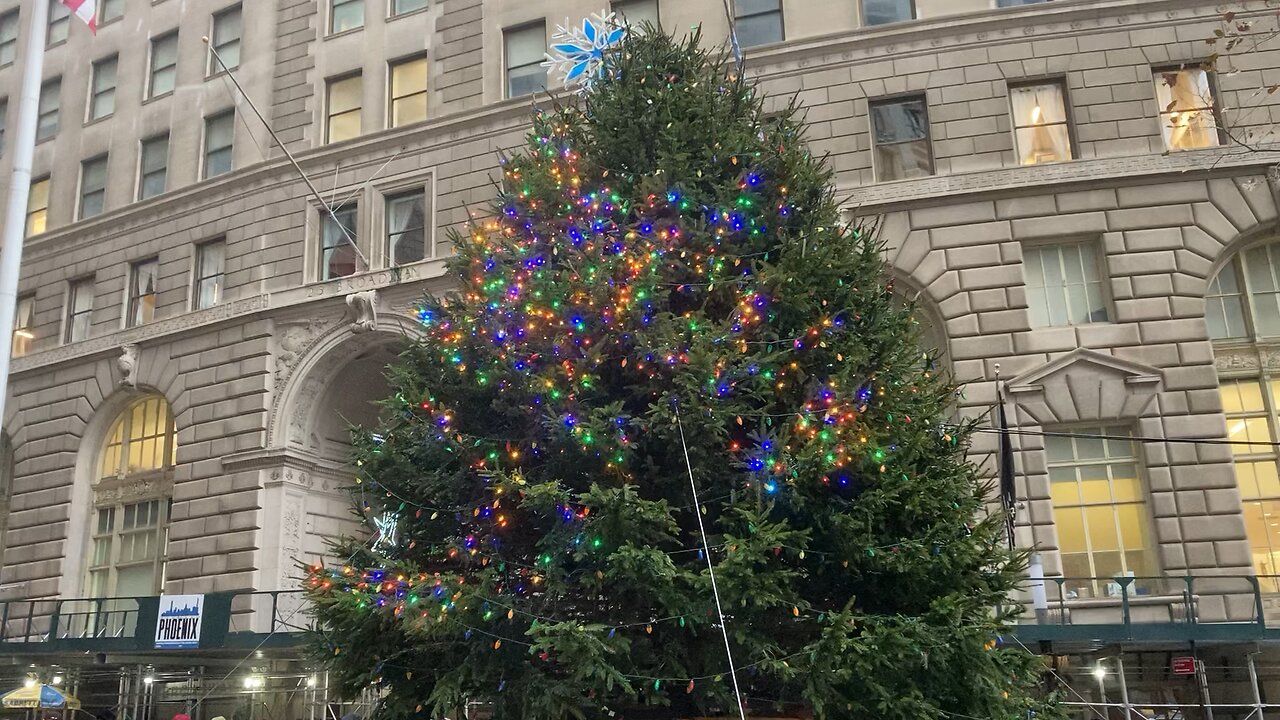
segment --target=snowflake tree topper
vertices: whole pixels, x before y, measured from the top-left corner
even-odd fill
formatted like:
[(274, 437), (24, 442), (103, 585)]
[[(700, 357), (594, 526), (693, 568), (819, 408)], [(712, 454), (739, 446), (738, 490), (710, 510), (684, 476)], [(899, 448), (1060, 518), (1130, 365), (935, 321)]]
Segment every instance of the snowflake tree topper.
[(580, 27), (568, 24), (557, 26), (550, 49), (542, 66), (562, 73), (565, 87), (576, 87), (578, 92), (585, 92), (603, 73), (603, 61), (605, 52), (619, 43), (627, 32), (626, 27), (620, 24), (614, 12), (602, 11), (584, 19)]

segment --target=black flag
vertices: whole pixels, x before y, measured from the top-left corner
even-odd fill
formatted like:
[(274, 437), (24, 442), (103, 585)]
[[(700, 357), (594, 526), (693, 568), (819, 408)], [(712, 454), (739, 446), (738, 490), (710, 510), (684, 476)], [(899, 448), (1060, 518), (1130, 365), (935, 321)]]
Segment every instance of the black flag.
[(1014, 529), (1017, 499), (1016, 494), (1014, 457), (1004, 405), (1003, 392), (998, 392), (998, 402), (997, 417), (999, 428), (999, 471), (1001, 499), (1005, 513), (1006, 528), (1010, 549), (1014, 547)]

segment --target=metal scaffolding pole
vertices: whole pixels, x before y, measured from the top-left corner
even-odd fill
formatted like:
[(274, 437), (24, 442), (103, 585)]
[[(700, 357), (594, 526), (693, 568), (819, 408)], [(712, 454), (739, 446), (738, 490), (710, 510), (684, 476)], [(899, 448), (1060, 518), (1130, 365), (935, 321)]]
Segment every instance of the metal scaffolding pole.
[(1255, 715), (1260, 720), (1265, 720), (1263, 703), (1262, 701), (1255, 659), (1257, 652), (1247, 653), (1247, 664), (1249, 673), (1255, 708), (1251, 718)]
[(1123, 715), (1126, 720), (1132, 716), (1132, 714), (1128, 692), (1123, 659), (1123, 655), (1121, 654), (1116, 656), (1116, 669), (1119, 683)]

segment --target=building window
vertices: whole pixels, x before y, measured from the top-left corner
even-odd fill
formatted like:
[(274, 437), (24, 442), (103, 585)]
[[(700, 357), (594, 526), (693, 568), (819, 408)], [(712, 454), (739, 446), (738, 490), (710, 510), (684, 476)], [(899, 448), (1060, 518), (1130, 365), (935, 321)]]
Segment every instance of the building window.
[(1052, 82), (1010, 86), (1009, 90), (1016, 146), (1020, 165), (1033, 165), (1065, 161), (1075, 157), (1068, 120), (1064, 85), (1059, 81)]
[(47, 34), (47, 46), (53, 46), (66, 41), (68, 39), (70, 24), (70, 8), (59, 0), (54, 0), (49, 3), (49, 14)]
[(432, 235), (429, 231), (431, 214), (430, 196), (426, 189), (422, 189), (387, 197), (386, 212), (387, 235), (386, 256), (391, 266), (399, 266), (421, 261), (429, 255), (428, 238)]
[(67, 305), (67, 313), (64, 338), (67, 343), (79, 342), (88, 338), (91, 325), (94, 300), (94, 278), (90, 277), (71, 282)]
[(736, 35), (740, 46), (746, 48), (780, 42), (784, 39), (784, 27), (781, 0), (734, 0), (735, 22)]
[(78, 217), (82, 220), (87, 219), (102, 213), (105, 207), (105, 189), (107, 180), (108, 156), (104, 155), (83, 162), (81, 167), (80, 192), (78, 211)]
[(46, 177), (32, 181), (29, 192), (25, 237), (30, 237), (45, 232), (47, 228), (47, 216), (49, 200), (50, 178)]
[(174, 420), (165, 399), (153, 396), (138, 401), (125, 410), (111, 427), (101, 454), (99, 479), (95, 485), (95, 514), (88, 568), (89, 594), (94, 597), (122, 597), (154, 595), (162, 589), (171, 501), (169, 496), (176, 453), (176, 432)]
[[(1049, 436), (1045, 439), (1051, 498), (1065, 583), (1064, 594), (1067, 598), (1097, 597), (1118, 594), (1117, 588), (1105, 580), (1092, 579), (1128, 576), (1151, 577), (1157, 570), (1151, 543), (1150, 522), (1136, 450), (1126, 427), (1104, 426), (1073, 430), (1074, 437)], [(1127, 439), (1106, 439), (1079, 435), (1121, 436)]]
[(924, 97), (919, 96), (874, 102), (870, 106), (875, 150), (874, 157), (876, 179), (880, 181), (896, 180), (923, 177), (933, 174), (934, 170), (927, 109)]
[(91, 122), (113, 114), (116, 89), (116, 82), (118, 62), (118, 56), (113, 56), (98, 61), (93, 64), (88, 118)]
[(914, 0), (863, 0), (863, 9), (864, 25), (872, 26), (907, 21), (916, 19), (916, 10)]
[(337, 142), (357, 137), (361, 134), (362, 77), (358, 74), (342, 78), (330, 79), (327, 84), (327, 104), (326, 142)]
[[(1232, 445), (1236, 477), (1243, 504), (1247, 537), (1250, 544), (1254, 570), (1260, 575), (1280, 575), (1280, 478), (1275, 447), (1277, 410), (1280, 405), (1280, 378), (1255, 378), (1221, 380), (1222, 403), (1228, 426), (1228, 439), (1242, 444)], [(1277, 578), (1272, 577), (1269, 591), (1276, 591)]]
[(534, 24), (504, 31), (504, 44), (506, 61), (507, 97), (517, 97), (545, 90), (547, 81), (547, 70), (542, 65), (546, 47), (546, 37), (545, 22), (540, 21)]
[(1248, 337), (1265, 338), (1280, 337), (1280, 243), (1272, 242), (1250, 248), (1232, 258), (1209, 283), (1206, 299), (1206, 318), (1210, 337), (1217, 340)]
[(159, 261), (155, 257), (147, 260), (134, 263), (131, 267), (126, 325), (132, 327), (150, 322), (155, 318)]
[(331, 0), (330, 9), (330, 20), (329, 33), (334, 34), (362, 27), (364, 22), (364, 0)]
[(1161, 126), (1166, 148), (1171, 151), (1213, 147), (1224, 144), (1217, 120), (1215, 94), (1209, 73), (1204, 69), (1195, 67), (1157, 69), (1153, 72)]
[(334, 208), (332, 216), (324, 209), (320, 209), (321, 249), (319, 279), (323, 281), (355, 274), (357, 267), (357, 257), (354, 244), (358, 242), (357, 230), (358, 214), (357, 205), (353, 203)]
[(160, 37), (152, 39), (150, 47), (150, 69), (146, 98), (153, 98), (164, 95), (173, 91), (176, 83), (176, 71), (178, 36), (176, 31)]
[(99, 9), (98, 25), (100, 26), (120, 18), (123, 14), (124, 0), (102, 0), (99, 4)]
[(421, 57), (391, 64), (390, 103), (391, 127), (397, 127), (425, 121), (427, 117), (428, 93), (428, 62), (426, 57)]
[[(214, 14), (211, 44), (212, 51), (209, 58), (208, 75), (214, 75), (222, 71), (223, 66), (229, 70), (239, 67), (242, 29), (242, 9), (239, 4)], [(214, 51), (221, 60), (222, 66), (213, 57)]]
[(45, 82), (41, 87), (38, 105), (38, 117), (36, 137), (37, 141), (47, 139), (56, 135), (59, 129), (61, 78), (59, 77)]
[(214, 306), (220, 302), (222, 298), (225, 267), (225, 240), (216, 240), (203, 243), (196, 247), (194, 309), (198, 310)]
[(611, 8), (613, 12), (617, 13), (620, 22), (638, 27), (647, 23), (656, 28), (660, 28), (659, 5), (658, 0), (618, 0), (613, 2)]
[(203, 176), (206, 180), (229, 172), (233, 167), (234, 109), (206, 118), (205, 124)]
[(11, 64), (16, 59), (16, 50), (19, 31), (19, 11), (16, 9), (0, 15), (0, 66)]
[(23, 357), (30, 352), (35, 337), (34, 332), (35, 295), (29, 294), (18, 298), (16, 303), (14, 328), (12, 340), (11, 357)]
[(169, 147), (169, 134), (164, 134), (141, 141), (138, 193), (138, 200), (144, 200), (163, 193), (167, 188), (167, 158)]
[(391, 5), (391, 16), (393, 17), (425, 9), (428, 7), (428, 0), (392, 0)]
[(1097, 253), (1092, 242), (1027, 247), (1022, 252), (1031, 327), (1066, 326), (1108, 321), (1109, 317)]

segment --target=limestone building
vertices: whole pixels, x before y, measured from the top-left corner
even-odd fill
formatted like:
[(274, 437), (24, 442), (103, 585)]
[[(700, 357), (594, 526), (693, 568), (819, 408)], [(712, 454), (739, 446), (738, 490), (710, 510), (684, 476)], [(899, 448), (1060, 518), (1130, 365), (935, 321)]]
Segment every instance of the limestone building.
[[(555, 27), (601, 9), (589, 0), (101, 0), (97, 37), (53, 3), (44, 75), (8, 409), (0, 445), (0, 598), (0, 676), (18, 684), (27, 672), (75, 686), (89, 707), (143, 719), (194, 705), (193, 718), (326, 712), (323, 682), (295, 663), (297, 626), (296, 562), (325, 562), (325, 538), (356, 531), (344, 492), (347, 424), (371, 418), (370, 401), (386, 392), (379, 373), (402, 337), (417, 332), (411, 309), (422, 293), (442, 290), (446, 232), (491, 195), (498, 150), (520, 145), (532, 95), (549, 82), (539, 62)], [(1267, 622), (1280, 591), (1280, 191), (1267, 141), (1280, 119), (1280, 52), (1265, 45), (1211, 71), (1202, 66), (1225, 13), (1275, 23), (1263, 0), (729, 0), (750, 72), (779, 105), (792, 96), (807, 110), (810, 149), (827, 154), (854, 213), (879, 217), (898, 285), (918, 296), (931, 339), (966, 388), (964, 411), (983, 414), (996, 402), (999, 379), (1017, 429), (1019, 545), (1039, 548), (1050, 580), (1041, 624), (1030, 618), (1018, 637), (1052, 655), (1083, 717), (1096, 717), (1098, 701), (1146, 709), (1154, 717), (1244, 716), (1280, 696), (1280, 657)], [(28, 11), (21, 0), (0, 1), (0, 176), (6, 178)], [(722, 0), (617, 0), (612, 9), (678, 33), (700, 24), (709, 39), (729, 33)], [(196, 650), (156, 650), (152, 635), (161, 595), (204, 595), (206, 627)], [(338, 210), (331, 218), (284, 157), (263, 121), (292, 152), (319, 193)], [(1179, 656), (1195, 657), (1189, 676), (1173, 671)]]

